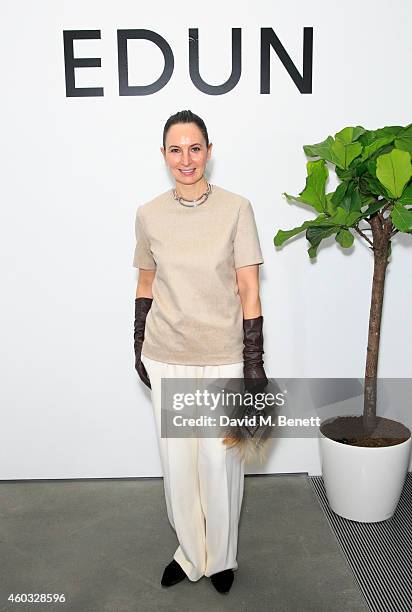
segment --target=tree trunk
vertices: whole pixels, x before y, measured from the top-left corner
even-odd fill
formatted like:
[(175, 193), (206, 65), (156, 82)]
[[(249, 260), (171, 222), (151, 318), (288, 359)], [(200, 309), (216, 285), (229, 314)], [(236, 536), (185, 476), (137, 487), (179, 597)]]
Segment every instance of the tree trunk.
[(382, 313), (389, 242), (390, 240), (388, 233), (385, 230), (378, 215), (374, 215), (370, 221), (372, 229), (374, 249), (374, 265), (369, 322), (368, 340), (365, 375), (363, 425), (366, 432), (371, 433), (376, 425), (377, 381), (381, 319)]

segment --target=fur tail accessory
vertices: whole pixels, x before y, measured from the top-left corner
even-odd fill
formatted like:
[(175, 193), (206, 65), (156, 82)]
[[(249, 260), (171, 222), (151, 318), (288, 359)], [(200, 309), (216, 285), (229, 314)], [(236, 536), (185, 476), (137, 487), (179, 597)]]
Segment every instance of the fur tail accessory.
[[(223, 443), (230, 448), (235, 448), (244, 460), (257, 459), (261, 462), (266, 458), (267, 439), (270, 432), (270, 425), (263, 421), (264, 417), (268, 416), (264, 410), (256, 409), (256, 402), (252, 405), (242, 402), (241, 407), (235, 408), (233, 416), (237, 422), (226, 434)], [(269, 382), (265, 374), (263, 356), (263, 315), (254, 318), (243, 320), (244, 347), (243, 351), (244, 367), (244, 391), (249, 392), (253, 398), (259, 393), (263, 392)]]
[[(269, 383), (264, 392), (258, 393), (251, 393), (246, 391), (241, 394), (242, 402), (234, 408), (230, 415), (230, 424), (224, 431), (222, 443), (228, 448), (234, 449), (238, 453), (239, 457), (247, 462), (257, 461), (261, 464), (266, 460), (268, 449), (268, 440), (272, 435), (272, 427), (275, 426), (275, 406), (268, 404), (265, 400), (265, 396), (268, 392), (268, 387), (272, 388), (272, 383)], [(254, 405), (250, 405), (246, 402), (247, 394), (249, 394), (248, 400), (253, 402)], [(257, 409), (253, 406), (257, 405), (261, 406), (263, 402), (264, 407)], [(279, 390), (277, 387), (275, 393)]]

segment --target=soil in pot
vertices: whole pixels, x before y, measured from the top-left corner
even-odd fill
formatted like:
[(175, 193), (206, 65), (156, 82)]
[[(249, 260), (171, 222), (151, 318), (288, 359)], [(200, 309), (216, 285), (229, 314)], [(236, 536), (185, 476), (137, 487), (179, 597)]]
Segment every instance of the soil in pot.
[(376, 428), (370, 433), (366, 433), (364, 429), (362, 416), (339, 416), (321, 424), (320, 429), (321, 433), (328, 438), (340, 443), (349, 445), (365, 447), (384, 447), (396, 445), (404, 442), (410, 438), (411, 432), (407, 427), (396, 421), (382, 417), (376, 417)]

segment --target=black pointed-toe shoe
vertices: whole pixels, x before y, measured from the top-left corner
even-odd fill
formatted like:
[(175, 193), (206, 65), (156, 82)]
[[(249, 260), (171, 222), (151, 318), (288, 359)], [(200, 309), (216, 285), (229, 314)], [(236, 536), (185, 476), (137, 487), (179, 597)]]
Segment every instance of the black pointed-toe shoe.
[(166, 567), (163, 573), (161, 581), (161, 585), (167, 587), (172, 586), (182, 581), (186, 576), (186, 574), (179, 564), (173, 559)]
[(234, 578), (234, 573), (232, 569), (227, 569), (222, 571), (215, 574), (211, 575), (211, 581), (215, 588), (219, 593), (228, 593), (232, 585)]

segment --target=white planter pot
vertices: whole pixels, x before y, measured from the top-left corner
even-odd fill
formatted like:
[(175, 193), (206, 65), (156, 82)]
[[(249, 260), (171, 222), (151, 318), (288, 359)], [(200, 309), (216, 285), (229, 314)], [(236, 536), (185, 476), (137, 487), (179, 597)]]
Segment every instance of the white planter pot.
[(409, 463), (412, 438), (393, 446), (373, 448), (348, 445), (337, 442), (326, 437), (319, 431), (320, 436), (319, 440), (323, 479), (328, 500), (330, 506), (335, 513), (345, 518), (360, 522), (374, 522), (386, 520), (393, 515), (400, 497), (405, 480)]

